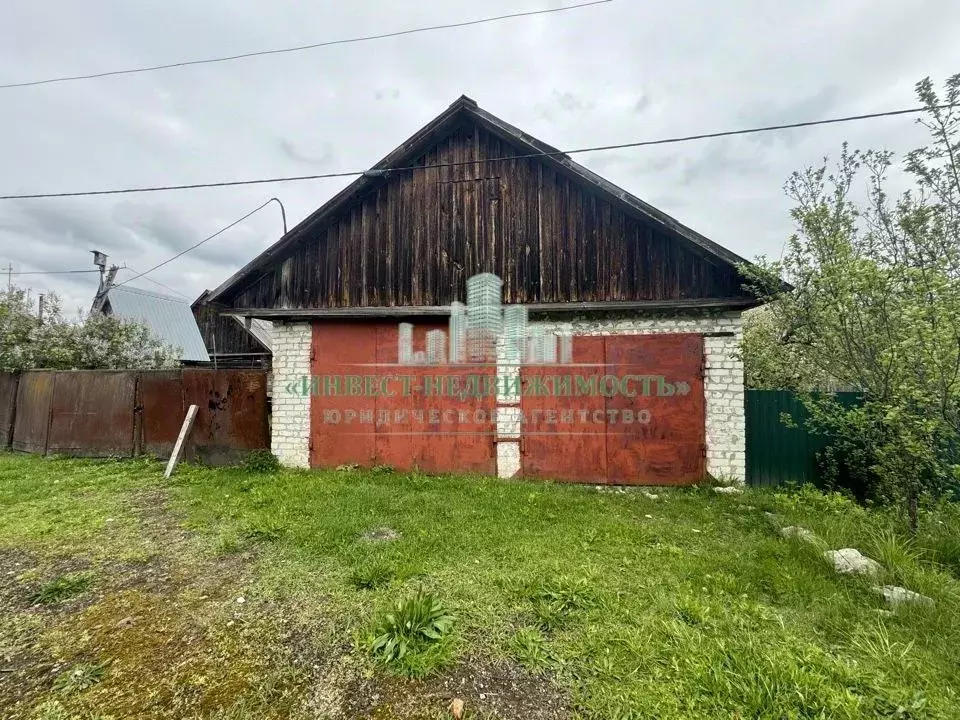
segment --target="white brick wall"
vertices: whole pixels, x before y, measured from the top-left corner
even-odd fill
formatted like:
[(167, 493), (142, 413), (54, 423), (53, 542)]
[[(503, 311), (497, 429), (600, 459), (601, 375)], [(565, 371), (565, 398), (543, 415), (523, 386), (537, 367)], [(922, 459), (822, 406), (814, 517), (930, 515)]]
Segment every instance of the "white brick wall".
[(676, 333), (734, 333), (731, 337), (704, 337), (705, 369), (707, 472), (716, 477), (743, 483), (745, 479), (745, 432), (743, 370), (742, 362), (738, 357), (743, 332), (739, 311), (720, 314), (687, 315), (666, 317), (604, 318), (546, 321), (536, 323), (551, 331), (566, 334), (593, 335)]
[[(309, 468), (310, 396), (303, 393), (303, 378), (310, 375), (311, 327), (310, 323), (274, 323), (273, 350), (273, 379), (271, 449), (284, 466)], [(298, 388), (298, 393), (290, 392), (289, 385)]]

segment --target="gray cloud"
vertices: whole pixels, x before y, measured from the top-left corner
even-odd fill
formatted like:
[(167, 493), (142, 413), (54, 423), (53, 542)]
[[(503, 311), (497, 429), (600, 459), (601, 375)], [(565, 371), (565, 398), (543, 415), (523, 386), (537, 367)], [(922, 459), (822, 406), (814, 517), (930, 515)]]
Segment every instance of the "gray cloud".
[(640, 114), (649, 109), (652, 103), (652, 97), (648, 94), (644, 94), (634, 103), (633, 112), (636, 114)]
[(292, 160), (301, 163), (321, 167), (333, 167), (335, 164), (336, 157), (331, 144), (325, 144), (318, 156), (314, 156), (308, 155), (300, 151), (294, 143), (286, 139), (279, 139), (278, 144), (282, 153)]
[(703, 181), (722, 180), (724, 185), (734, 176), (763, 175), (765, 168), (763, 157), (747, 145), (732, 138), (721, 138), (707, 141), (698, 152), (685, 155), (679, 182), (685, 187)]

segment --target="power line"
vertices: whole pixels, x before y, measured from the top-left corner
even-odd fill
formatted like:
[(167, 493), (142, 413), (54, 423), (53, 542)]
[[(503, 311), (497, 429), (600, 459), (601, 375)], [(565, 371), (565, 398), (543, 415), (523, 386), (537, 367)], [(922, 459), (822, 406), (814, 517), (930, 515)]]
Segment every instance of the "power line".
[(99, 273), (100, 271), (96, 269), (92, 269), (88, 270), (85, 269), (81, 270), (70, 270), (48, 271), (34, 271), (10, 272), (7, 274), (20, 276), (21, 275), (52, 275), (69, 274), (92, 273)]
[[(142, 277), (148, 281), (153, 283), (158, 286), (176, 294), (185, 299), (190, 300), (188, 296), (173, 288), (160, 282), (148, 277), (145, 277), (146, 273), (141, 273), (136, 276), (138, 277)], [(135, 274), (138, 274), (137, 270), (127, 265), (122, 269), (126, 269)]]
[(565, 156), (577, 154), (681, 143), (685, 142), (842, 123), (871, 119), (921, 113), (931, 109), (943, 109), (960, 106), (960, 103), (939, 105), (932, 108), (920, 107), (793, 123), (699, 134), (617, 144), (587, 147), (569, 150), (560, 150), (426, 165), (395, 167), (375, 171), (365, 170), (344, 171), (320, 174), (202, 183), (85, 191), (7, 195), (0, 195), (0, 200), (13, 200), (94, 196), (242, 186), (360, 176), (364, 174), (433, 169), (524, 159)]
[(252, 216), (257, 212), (273, 202), (273, 197), (250, 212), (217, 231), (211, 235), (142, 273), (140, 273), (129, 279), (121, 283), (116, 284), (112, 287), (119, 287), (148, 274), (164, 266), (213, 239)]
[(256, 51), (227, 56), (177, 62), (165, 64), (86, 74), (56, 77), (38, 80), (1, 84), (0, 89), (16, 88), (140, 73), (198, 65), (225, 62), (254, 57), (304, 51), (337, 45), (358, 43), (420, 33), (479, 25), (524, 17), (557, 13), (611, 2), (614, 0), (591, 0), (591, 1), (563, 7), (520, 12), (472, 20), (356, 37), (269, 50)]

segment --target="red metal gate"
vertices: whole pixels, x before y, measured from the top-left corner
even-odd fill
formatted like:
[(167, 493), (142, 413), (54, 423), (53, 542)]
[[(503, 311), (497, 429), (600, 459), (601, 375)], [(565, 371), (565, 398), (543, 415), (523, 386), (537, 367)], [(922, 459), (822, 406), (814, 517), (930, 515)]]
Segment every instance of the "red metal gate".
[(668, 485), (691, 484), (702, 479), (705, 469), (705, 403), (703, 387), (703, 341), (701, 336), (660, 334), (575, 337), (573, 344), (573, 364), (531, 367), (522, 369), (523, 393), (521, 407), (524, 417), (521, 435), (521, 471), (524, 476), (563, 479), (581, 482), (641, 485)]
[[(381, 464), (400, 469), (418, 468), (428, 472), (473, 472), (495, 474), (496, 468), (494, 412), (495, 396), (457, 392), (468, 384), (479, 388), (495, 377), (495, 367), (446, 365), (398, 365), (398, 329), (395, 323), (316, 323), (312, 333), (311, 466), (318, 467), (357, 464), (367, 466)], [(414, 327), (413, 345), (424, 348), (426, 332), (443, 327), (435, 324)]]

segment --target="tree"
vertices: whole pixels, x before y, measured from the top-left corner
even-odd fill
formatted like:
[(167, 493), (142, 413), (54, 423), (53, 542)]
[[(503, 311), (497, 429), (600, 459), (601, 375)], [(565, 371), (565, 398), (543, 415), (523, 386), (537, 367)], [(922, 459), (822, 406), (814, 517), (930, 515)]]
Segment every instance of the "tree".
[[(771, 303), (770, 311), (779, 347), (802, 358), (815, 372), (862, 391), (865, 404), (852, 411), (820, 398), (808, 397), (815, 425), (841, 435), (840, 446), (860, 459), (856, 469), (876, 497), (908, 499), (915, 525), (916, 498), (923, 493), (938, 494), (957, 479), (960, 466), (954, 447), (960, 437), (960, 136), (960, 113), (954, 105), (960, 100), (960, 74), (949, 78), (941, 101), (928, 77), (915, 86), (926, 113), (920, 121), (930, 133), (929, 144), (908, 154), (903, 168), (915, 187), (892, 200), (886, 191), (893, 155), (884, 151), (851, 151), (845, 143), (833, 171), (826, 164), (791, 175), (785, 189), (796, 205), (791, 214), (797, 226), (781, 261), (772, 264), (761, 257), (756, 268), (744, 268), (752, 288)], [(864, 199), (855, 200), (859, 180), (866, 175)], [(781, 293), (781, 278), (794, 286), (793, 291)]]
[(12, 288), (0, 294), (0, 372), (15, 372), (38, 368), (59, 370), (78, 369), (151, 369), (175, 366), (181, 352), (156, 339), (145, 326), (116, 317), (97, 314), (81, 318), (79, 322), (67, 322), (62, 315), (59, 299), (53, 294), (46, 296), (43, 323), (33, 312), (33, 304), (29, 291)]
[(763, 389), (786, 389), (802, 391), (845, 389), (843, 385), (815, 365), (802, 346), (785, 341), (781, 315), (777, 311), (776, 298), (771, 303), (749, 311), (743, 315), (743, 333), (741, 357), (744, 363), (744, 382), (747, 387)]

